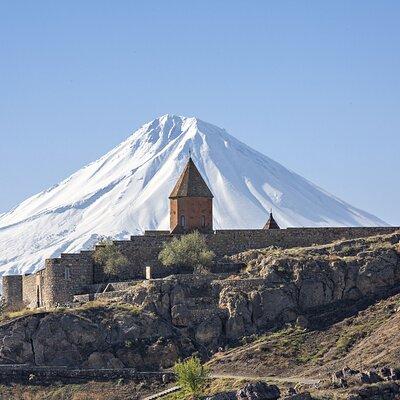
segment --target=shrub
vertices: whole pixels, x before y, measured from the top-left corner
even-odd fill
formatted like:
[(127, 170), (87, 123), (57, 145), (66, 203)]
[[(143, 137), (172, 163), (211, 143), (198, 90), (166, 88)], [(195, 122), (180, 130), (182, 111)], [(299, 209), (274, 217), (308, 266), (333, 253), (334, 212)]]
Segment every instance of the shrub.
[(102, 266), (105, 274), (110, 277), (114, 277), (119, 275), (127, 265), (128, 259), (123, 255), (115, 244), (110, 240), (104, 240), (99, 242), (93, 254), (93, 258), (95, 262)]
[(194, 267), (198, 267), (202, 266), (206, 267), (211, 264), (215, 254), (211, 251), (208, 248), (204, 238), (197, 230), (196, 232), (182, 236), (180, 239), (176, 238), (169, 242), (164, 244), (163, 248), (159, 255), (159, 259), (162, 264), (166, 266)]
[(203, 395), (203, 391), (206, 385), (206, 382), (209, 376), (209, 372), (207, 368), (202, 365), (200, 359), (196, 357), (192, 357), (184, 362), (177, 362), (174, 367), (174, 371), (177, 376), (177, 382), (182, 388), (185, 394), (190, 395), (195, 399), (202, 395)]

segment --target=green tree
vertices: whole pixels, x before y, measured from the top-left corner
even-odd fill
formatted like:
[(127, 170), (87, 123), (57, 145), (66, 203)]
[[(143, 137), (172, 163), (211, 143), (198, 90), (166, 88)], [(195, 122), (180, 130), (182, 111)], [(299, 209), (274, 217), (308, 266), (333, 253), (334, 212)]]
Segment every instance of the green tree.
[(196, 399), (204, 394), (203, 392), (206, 385), (207, 380), (209, 376), (209, 371), (206, 367), (202, 365), (200, 359), (196, 357), (192, 357), (185, 361), (176, 363), (174, 367), (174, 371), (177, 376), (177, 381), (178, 385), (182, 387), (182, 389), (186, 395), (192, 396), (192, 398)]
[(102, 266), (105, 274), (110, 277), (117, 277), (126, 267), (128, 263), (128, 259), (123, 255), (113, 241), (106, 239), (108, 240), (103, 240), (98, 243), (93, 254), (93, 258), (96, 263)]
[(202, 266), (207, 267), (212, 263), (215, 255), (208, 247), (203, 236), (199, 232), (195, 231), (195, 232), (183, 236), (179, 239), (175, 237), (172, 241), (165, 243), (162, 250), (159, 255), (159, 259), (162, 264), (166, 266), (194, 267), (198, 267)]

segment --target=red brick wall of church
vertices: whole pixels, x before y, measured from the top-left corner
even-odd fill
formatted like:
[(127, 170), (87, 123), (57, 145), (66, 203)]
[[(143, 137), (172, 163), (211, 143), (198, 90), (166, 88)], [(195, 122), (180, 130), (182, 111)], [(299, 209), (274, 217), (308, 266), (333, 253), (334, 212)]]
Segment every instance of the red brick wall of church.
[[(171, 232), (178, 233), (194, 230), (198, 230), (201, 232), (209, 232), (213, 230), (212, 211), (212, 198), (186, 197), (182, 197), (184, 198), (170, 199), (170, 226)], [(181, 226), (182, 216), (184, 216), (185, 224), (184, 228)], [(203, 217), (205, 222), (203, 227), (202, 221)]]

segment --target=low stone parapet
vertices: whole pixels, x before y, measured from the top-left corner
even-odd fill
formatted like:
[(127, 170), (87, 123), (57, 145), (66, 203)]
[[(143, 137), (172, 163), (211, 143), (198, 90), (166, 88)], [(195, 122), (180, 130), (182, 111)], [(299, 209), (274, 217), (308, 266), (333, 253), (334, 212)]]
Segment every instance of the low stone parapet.
[(134, 369), (127, 368), (121, 369), (72, 369), (67, 367), (53, 366), (34, 366), (23, 364), (14, 364), (12, 365), (0, 365), (0, 382), (5, 383), (16, 382), (36, 384), (50, 384), (59, 381), (69, 383), (73, 383), (84, 382), (92, 380), (97, 381), (107, 381), (119, 379), (124, 379), (138, 382), (148, 380), (164, 382), (173, 380), (175, 376), (172, 372), (141, 372)]

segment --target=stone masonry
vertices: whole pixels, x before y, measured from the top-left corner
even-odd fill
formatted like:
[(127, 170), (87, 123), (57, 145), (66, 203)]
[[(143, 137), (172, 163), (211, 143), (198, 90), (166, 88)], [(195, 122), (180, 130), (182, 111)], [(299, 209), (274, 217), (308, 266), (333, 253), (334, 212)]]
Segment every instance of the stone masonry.
[[(3, 293), (6, 304), (11, 308), (20, 308), (22, 304), (30, 308), (43, 307), (50, 307), (60, 304), (70, 303), (74, 295), (86, 293), (88, 286), (106, 281), (101, 268), (93, 262), (92, 255), (93, 251), (83, 251), (76, 254), (62, 254), (60, 258), (46, 259), (45, 268), (33, 274), (21, 276), (3, 276)], [(276, 230), (219, 230), (204, 235), (208, 245), (215, 253), (217, 259), (251, 249), (265, 248), (272, 245), (283, 248), (300, 247), (306, 247), (315, 244), (325, 244), (342, 239), (350, 239), (392, 233), (399, 229), (394, 227), (382, 227), (360, 228), (292, 228)], [(148, 231), (142, 236), (132, 236), (130, 240), (114, 242), (130, 262), (124, 274), (118, 277), (119, 280), (145, 279), (145, 270), (147, 266), (152, 266), (152, 277), (157, 278), (176, 272), (161, 266), (158, 262), (158, 255), (164, 243), (179, 235), (171, 234), (167, 231)]]

